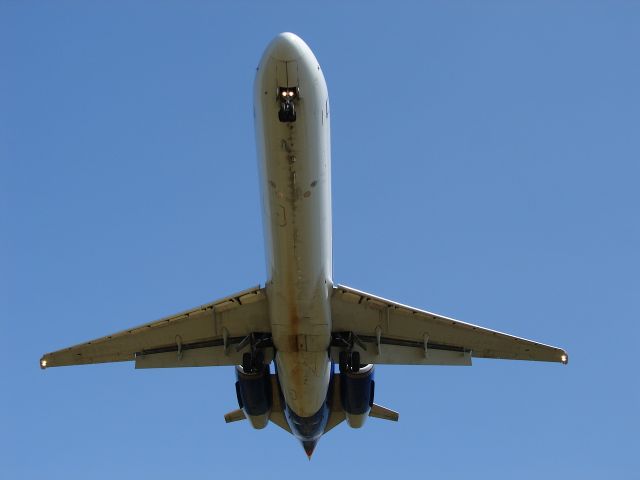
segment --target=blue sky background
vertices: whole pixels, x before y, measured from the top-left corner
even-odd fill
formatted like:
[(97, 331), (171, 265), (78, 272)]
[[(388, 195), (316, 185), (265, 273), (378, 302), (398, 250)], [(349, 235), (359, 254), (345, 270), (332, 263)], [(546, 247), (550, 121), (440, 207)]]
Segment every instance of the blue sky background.
[[(0, 477), (5, 478), (151, 478), (300, 475), (306, 478), (422, 476), (492, 478), (630, 478), (638, 472), (639, 387), (637, 370), (640, 303), (640, 56), (639, 2), (232, 2), (24, 2), (0, 1), (0, 273), (1, 311)], [(232, 368), (134, 371), (132, 363), (39, 370), (40, 354), (156, 319), (265, 281), (265, 274), (252, 113), (252, 85), (256, 65), (269, 39), (287, 29), (300, 35), (316, 53), (328, 81), (332, 109), (335, 281), (463, 320), (567, 348), (570, 365), (476, 360), (473, 368), (383, 367), (377, 369), (377, 401), (402, 413), (398, 424), (372, 420), (359, 432), (342, 425), (322, 439), (310, 464), (295, 439), (274, 426), (254, 432), (246, 422), (225, 426), (222, 415), (236, 406)]]

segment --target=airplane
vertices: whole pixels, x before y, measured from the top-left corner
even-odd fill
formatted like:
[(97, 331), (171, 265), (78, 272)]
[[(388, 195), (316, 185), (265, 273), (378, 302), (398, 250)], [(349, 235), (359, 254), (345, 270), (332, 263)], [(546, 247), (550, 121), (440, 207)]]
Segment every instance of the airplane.
[(352, 428), (361, 428), (368, 416), (398, 422), (399, 413), (375, 403), (374, 365), (471, 365), (473, 357), (568, 363), (568, 355), (563, 349), (512, 336), (409, 306), (333, 282), (332, 271), (332, 241), (330, 119), (328, 91), (323, 72), (314, 54), (304, 41), (293, 33), (280, 33), (268, 45), (258, 65), (254, 86), (254, 111), (268, 277), (265, 284), (153, 322), (44, 355), (40, 361), (40, 368), (134, 360), (136, 369), (213, 366), (235, 366), (237, 409), (225, 415), (226, 423), (247, 420), (254, 429), (264, 429), (270, 421), (298, 438), (310, 459), (320, 437), (344, 421)]

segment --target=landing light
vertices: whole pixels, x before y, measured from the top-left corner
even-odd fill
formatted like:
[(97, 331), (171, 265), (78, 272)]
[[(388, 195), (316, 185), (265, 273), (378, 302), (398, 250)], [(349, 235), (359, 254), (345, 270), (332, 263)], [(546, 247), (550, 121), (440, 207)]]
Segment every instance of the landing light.
[(564, 364), (566, 364), (568, 359), (566, 354), (562, 354), (564, 355), (561, 355), (561, 362)]
[(283, 97), (286, 97), (287, 96), (287, 92), (285, 91), (283, 91), (282, 94)]
[(291, 98), (292, 97), (294, 96), (294, 92), (293, 91), (289, 91), (288, 94)]
[(46, 368), (47, 364), (47, 360), (46, 359), (42, 359), (40, 362), (41, 368)]

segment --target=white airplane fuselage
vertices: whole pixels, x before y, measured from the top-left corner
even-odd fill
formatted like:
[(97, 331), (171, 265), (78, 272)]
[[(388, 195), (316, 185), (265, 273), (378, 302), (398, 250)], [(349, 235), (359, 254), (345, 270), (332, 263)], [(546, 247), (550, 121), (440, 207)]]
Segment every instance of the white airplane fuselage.
[[(361, 428), (368, 417), (398, 422), (399, 413), (374, 403), (374, 364), (401, 365), (471, 365), (471, 357), (542, 361), (568, 363), (566, 350), (462, 322), (332, 282), (331, 164), (329, 103), (326, 83), (318, 61), (307, 45), (293, 33), (280, 34), (269, 43), (260, 61), (254, 82), (254, 112), (267, 266), (266, 288), (255, 287), (192, 309), (90, 341), (44, 354), (40, 359), (40, 368), (112, 362), (135, 361), (136, 368), (235, 366), (238, 409), (225, 414), (226, 423), (247, 419), (254, 429), (266, 428), (270, 421), (299, 438), (309, 459), (320, 437), (345, 420), (351, 428)], [(271, 375), (272, 358), (277, 374)]]
[[(266, 285), (273, 342), (277, 353), (275, 360), (279, 382), (286, 405), (289, 423), (296, 424), (300, 418), (315, 417), (314, 423), (326, 421), (326, 400), (331, 378), (331, 365), (328, 353), (331, 338), (332, 238), (329, 104), (326, 83), (316, 58), (307, 45), (295, 34), (285, 33), (276, 37), (265, 50), (257, 71), (254, 87), (254, 112), (262, 198), (268, 278)], [(287, 95), (292, 95), (290, 101), (295, 109), (295, 121), (282, 121), (279, 115), (283, 101), (287, 101)], [(307, 437), (311, 432), (298, 432)]]

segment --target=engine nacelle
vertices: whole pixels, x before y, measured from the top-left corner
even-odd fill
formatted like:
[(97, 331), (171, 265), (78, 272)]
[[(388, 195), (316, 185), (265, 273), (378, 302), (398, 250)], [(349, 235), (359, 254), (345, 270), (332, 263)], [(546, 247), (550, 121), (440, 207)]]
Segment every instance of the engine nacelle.
[(259, 372), (245, 373), (243, 366), (236, 366), (236, 376), (237, 380), (235, 384), (237, 398), (239, 406), (244, 412), (246, 417), (250, 422), (253, 428), (257, 429), (261, 429), (266, 427), (269, 421), (272, 405), (272, 393), (270, 369), (269, 365), (265, 365)]
[(374, 376), (374, 364), (369, 364), (360, 368), (358, 372), (353, 372), (348, 369), (340, 373), (340, 394), (342, 406), (345, 412), (347, 424), (352, 428), (359, 428), (363, 426), (373, 404), (375, 387)]

